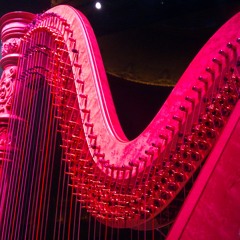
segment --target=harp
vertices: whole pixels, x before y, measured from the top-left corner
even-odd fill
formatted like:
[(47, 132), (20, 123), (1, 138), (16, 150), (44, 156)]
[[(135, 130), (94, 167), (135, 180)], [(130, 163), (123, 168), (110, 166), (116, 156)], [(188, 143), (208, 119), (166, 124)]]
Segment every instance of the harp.
[[(129, 142), (122, 130), (114, 106), (100, 54), (92, 29), (86, 18), (78, 11), (68, 6), (58, 6), (36, 16), (32, 14), (20, 12), (10, 13), (2, 17), (1, 22), (2, 54), (1, 65), (3, 69), (0, 92), (0, 155), (0, 217), (1, 239), (165, 239), (168, 234), (169, 239), (196, 237), (199, 219), (196, 210), (200, 204), (212, 204), (221, 217), (226, 216), (218, 210), (222, 207), (217, 198), (208, 199), (206, 189), (215, 189), (213, 183), (220, 181), (221, 177), (231, 173), (232, 179), (227, 186), (220, 187), (218, 192), (225, 191), (230, 184), (233, 192), (230, 197), (231, 203), (227, 207), (232, 214), (239, 210), (238, 173), (239, 161), (238, 157), (239, 149), (239, 54), (240, 34), (237, 27), (240, 22), (239, 13), (226, 23), (206, 44), (192, 62), (156, 116), (140, 136)], [(239, 215), (232, 218), (230, 213), (228, 221), (232, 229), (226, 228), (225, 236), (237, 236)], [(202, 238), (207, 236), (210, 224), (201, 223)], [(215, 171), (219, 165), (225, 174), (218, 176)]]

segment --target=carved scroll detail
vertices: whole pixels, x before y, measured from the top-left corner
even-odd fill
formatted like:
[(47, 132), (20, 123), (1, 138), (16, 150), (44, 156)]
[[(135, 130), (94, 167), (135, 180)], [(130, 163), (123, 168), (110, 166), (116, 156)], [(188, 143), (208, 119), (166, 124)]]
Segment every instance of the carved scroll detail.
[(8, 132), (8, 128), (5, 126), (0, 126), (0, 137), (1, 135), (0, 140), (0, 147), (2, 146), (6, 146), (7, 144), (11, 144), (10, 136), (9, 136)]
[(9, 39), (5, 42), (3, 43), (2, 50), (2, 55), (3, 57), (7, 55), (8, 54), (14, 53), (18, 53), (19, 51), (20, 43), (20, 39), (16, 38), (12, 38), (10, 39)]
[(16, 66), (12, 66), (6, 69), (5, 69), (2, 75), (0, 82), (0, 113), (5, 113), (9, 111), (11, 107), (12, 97), (13, 95), (14, 83), (16, 75), (17, 68)]

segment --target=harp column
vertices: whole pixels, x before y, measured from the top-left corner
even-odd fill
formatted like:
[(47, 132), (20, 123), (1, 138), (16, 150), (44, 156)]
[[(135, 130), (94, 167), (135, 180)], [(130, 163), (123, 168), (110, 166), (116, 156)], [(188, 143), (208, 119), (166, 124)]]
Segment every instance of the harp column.
[(16, 78), (17, 78), (18, 67), (17, 67), (20, 54), (21, 39), (24, 35), (26, 33), (28, 24), (32, 21), (35, 16), (34, 14), (26, 12), (12, 12), (3, 16), (0, 20), (0, 28), (2, 47), (1, 53), (2, 57), (0, 61), (0, 65), (3, 71), (0, 80), (0, 229), (1, 229), (3, 214), (4, 216), (4, 207), (7, 195), (12, 193), (7, 193), (7, 189), (9, 184), (9, 180), (11, 167), (12, 154), (17, 147), (14, 143), (14, 139), (17, 132), (10, 131), (9, 128), (10, 120), (14, 119), (14, 114), (12, 114), (11, 108)]

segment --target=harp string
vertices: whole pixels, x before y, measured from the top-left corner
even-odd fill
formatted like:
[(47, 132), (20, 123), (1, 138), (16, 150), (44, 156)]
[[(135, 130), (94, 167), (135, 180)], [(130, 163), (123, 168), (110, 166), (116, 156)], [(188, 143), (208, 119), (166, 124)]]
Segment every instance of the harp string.
[[(50, 159), (48, 159), (49, 164), (51, 167), (50, 174), (49, 185), (50, 187), (48, 193), (48, 203), (46, 207), (47, 210), (46, 219), (48, 219), (49, 209), (50, 204), (51, 188), (53, 188), (52, 184), (54, 184), (52, 180), (53, 179), (53, 175), (54, 161), (50, 161)], [(53, 146), (52, 153), (53, 151), (52, 157), (50, 158), (54, 158), (54, 154), (56, 150), (57, 138), (57, 130), (58, 122), (56, 119), (56, 123), (54, 127), (55, 128), (54, 130), (55, 134), (56, 132), (53, 144), (50, 146)], [(56, 115), (57, 117), (57, 110), (55, 106), (54, 108), (52, 104), (51, 106), (53, 109), (55, 117)], [(53, 69), (48, 69), (48, 73), (50, 70), (50, 74), (48, 74), (49, 78), (53, 77), (51, 75)], [(47, 228), (45, 228), (44, 233), (44, 238), (46, 238), (47, 230)], [(53, 48), (55, 52), (55, 47), (56, 46), (51, 46), (51, 50)], [(48, 64), (50, 67), (50, 60), (48, 57)], [(42, 226), (44, 226), (44, 219), (42, 219)], [(52, 91), (52, 87), (50, 85), (50, 91)], [(49, 118), (53, 120), (53, 118), (51, 117)], [(53, 45), (53, 43), (51, 44)]]
[[(26, 182), (22, 186), (23, 189), (21, 190), (22, 196), (22, 208), (27, 209), (31, 208), (32, 202), (30, 201), (28, 207), (26, 204), (27, 195), (30, 194), (30, 200), (35, 193), (30, 192), (33, 191), (33, 174), (39, 175), (34, 172), (37, 164), (34, 160), (33, 156), (35, 155), (33, 148), (33, 146), (37, 142), (31, 142), (29, 138), (31, 133), (32, 135), (35, 130), (34, 122), (36, 119), (37, 110), (36, 112), (37, 100), (37, 95), (34, 94), (34, 90), (36, 87), (37, 81), (34, 81), (37, 76), (35, 69), (34, 62), (38, 61), (39, 57), (36, 52), (32, 51), (34, 48), (34, 42), (36, 39), (36, 35), (35, 38), (27, 50), (28, 52), (26, 58), (27, 59), (29, 58), (30, 63), (27, 69), (23, 69), (26, 71), (26, 77), (23, 82), (21, 88), (26, 89), (23, 103), (19, 102), (18, 104), (23, 104), (23, 110), (19, 115), (24, 119), (29, 119), (28, 123), (28, 131), (22, 130), (23, 134), (23, 138), (25, 141), (23, 145), (22, 161), (24, 161), (23, 166), (23, 170), (25, 173), (22, 179)], [(27, 193), (28, 188), (31, 190)], [(32, 111), (32, 117), (30, 114)], [(21, 213), (24, 214), (24, 212)], [(21, 138), (21, 133), (20, 136)], [(30, 230), (31, 232), (31, 227)]]
[[(7, 137), (7, 141), (4, 147), (5, 147), (6, 151), (4, 153), (2, 166), (1, 173), (1, 195), (1, 219), (0, 226), (3, 233), (4, 233), (5, 229), (6, 213), (6, 208), (8, 201), (6, 201), (8, 189), (8, 187), (11, 181), (11, 177), (10, 170), (11, 170), (10, 165), (10, 155), (9, 153), (11, 149), (10, 148), (8, 144), (8, 143), (10, 140), (9, 134)], [(9, 122), (9, 120), (7, 121)], [(8, 124), (9, 127), (9, 123)]]
[[(50, 136), (50, 132), (51, 126), (49, 126), (48, 129), (48, 138)], [(44, 184), (44, 177), (42, 177), (42, 182), (41, 186), (44, 186), (45, 182)], [(48, 154), (45, 153), (45, 161), (43, 162), (46, 162), (46, 157), (49, 155), (50, 157), (51, 153), (50, 155)], [(40, 219), (40, 215), (41, 217), (40, 212), (39, 210), (38, 217), (38, 222)], [(52, 119), (51, 116), (50, 119)], [(51, 149), (50, 151), (52, 151)], [(47, 159), (49, 160), (51, 159)], [(47, 161), (49, 162), (51, 161)], [(50, 70), (51, 72), (51, 69)], [(43, 225), (42, 226), (43, 228)], [(46, 233), (46, 230), (45, 231)]]
[[(25, 235), (31, 236), (31, 231), (33, 235), (33, 233), (38, 231), (38, 224), (36, 227), (36, 216), (37, 212), (40, 207), (38, 202), (42, 197), (39, 193), (40, 188), (39, 181), (41, 180), (42, 162), (43, 161), (42, 156), (38, 159), (37, 157), (41, 151), (44, 151), (41, 142), (45, 143), (45, 130), (44, 126), (40, 126), (43, 121), (44, 113), (42, 108), (43, 106), (42, 104), (44, 100), (45, 96), (45, 91), (40, 101), (39, 99), (40, 95), (39, 90), (40, 81), (39, 77), (40, 77), (35, 64), (39, 64), (41, 67), (41, 58), (36, 45), (43, 40), (40, 33), (38, 33), (35, 38), (35, 40), (30, 48), (34, 49), (30, 56), (33, 63), (30, 69), (30, 77), (31, 75), (30, 82), (26, 81), (25, 86), (26, 88), (30, 88), (31, 93), (33, 96), (33, 100), (34, 104), (29, 107), (29, 113), (25, 116), (29, 119), (31, 119), (29, 123), (30, 127), (30, 131), (28, 140), (29, 142), (27, 146), (28, 150), (28, 155), (30, 170), (29, 168), (29, 173), (32, 179), (29, 181), (30, 193), (30, 200), (28, 206), (28, 220), (30, 217), (29, 225), (30, 223), (29, 233), (26, 231)], [(30, 136), (34, 136), (34, 137), (30, 143)], [(42, 132), (42, 136), (39, 135), (40, 128)], [(34, 151), (34, 145), (38, 150)], [(33, 208), (33, 204), (35, 204), (35, 208)], [(37, 199), (36, 196), (40, 196)], [(31, 214), (29, 218), (29, 213)], [(38, 234), (35, 235), (38, 236)]]
[[(72, 190), (70, 189), (69, 191), (68, 183), (69, 185), (69, 181), (65, 174), (61, 175), (59, 179), (63, 179), (63, 182), (59, 181), (58, 188), (57, 208), (56, 211), (54, 229), (54, 238), (56, 238), (56, 236), (59, 240), (61, 237), (61, 235), (63, 239), (65, 235), (66, 227), (69, 231), (70, 227), (71, 229), (70, 220), (68, 224), (66, 224), (67, 216), (67, 207), (66, 203), (68, 200), (68, 192)], [(65, 169), (60, 171), (60, 175), (64, 170), (64, 172), (68, 172), (66, 165), (61, 163), (61, 169)], [(67, 71), (66, 65), (63, 68), (58, 70), (64, 72), (68, 72)], [(72, 207), (70, 207), (70, 211), (69, 220), (70, 218), (71, 220), (72, 212)], [(61, 221), (58, 220), (62, 218), (62, 216), (64, 220), (64, 224), (61, 224)], [(70, 233), (68, 232), (68, 237), (70, 237)], [(78, 232), (81, 231), (79, 227)], [(66, 188), (63, 186), (67, 186)]]
[[(71, 229), (72, 220), (71, 220), (73, 215), (73, 221), (76, 220), (79, 222), (79, 229), (77, 238), (80, 238), (81, 230), (80, 232), (81, 226), (80, 227), (81, 222), (79, 221), (81, 218), (81, 211), (80, 214), (77, 218), (77, 214), (76, 210), (79, 210), (80, 205), (79, 204), (77, 201), (77, 199), (73, 194), (72, 195), (73, 191), (71, 187), (70, 189), (71, 183), (69, 178), (67, 178), (67, 188), (66, 201), (70, 199), (67, 196), (69, 193), (69, 191), (71, 195), (70, 200), (70, 206), (71, 206), (69, 215), (68, 226), (68, 239), (70, 239), (70, 234), (69, 230)], [(68, 88), (69, 89), (73, 92), (74, 92), (72, 100), (70, 96), (67, 104), (74, 106), (76, 109), (78, 105), (78, 100), (75, 93), (76, 92), (76, 88), (73, 81), (72, 80)], [(75, 166), (66, 165), (66, 170), (65, 174), (67, 172), (69, 173), (70, 168), (74, 168)], [(77, 125), (73, 127), (74, 129), (73, 131), (77, 130), (78, 126)], [(75, 227), (75, 222), (73, 222), (73, 230)], [(74, 239), (74, 230), (73, 232), (72, 239)], [(69, 161), (67, 156), (66, 160)], [(80, 132), (82, 132), (82, 129), (80, 129)], [(73, 205), (75, 205), (75, 206), (73, 209)], [(74, 209), (74, 212), (72, 212), (73, 210)], [(67, 206), (68, 205), (64, 206), (67, 207)], [(65, 220), (67, 220), (66, 217)], [(80, 157), (81, 159), (81, 154)], [(77, 207), (78, 205), (78, 209)]]
[[(16, 207), (18, 200), (17, 190), (17, 186), (19, 183), (19, 171), (21, 174), (21, 169), (17, 169), (21, 164), (21, 157), (19, 162), (14, 160), (18, 158), (17, 157), (19, 153), (16, 151), (13, 152), (12, 162), (10, 178), (10, 184), (9, 191), (11, 194), (9, 198), (9, 201), (7, 201), (5, 214), (4, 219), (3, 236), (9, 236), (11, 228), (10, 226), (13, 224), (14, 220), (13, 218), (16, 211)], [(10, 122), (10, 134), (14, 132), (15, 128), (15, 124), (14, 120)], [(20, 135), (18, 136), (17, 134), (17, 139), (21, 136), (21, 130), (17, 124), (17, 131)], [(19, 112), (21, 112), (22, 108), (21, 104), (20, 106), (19, 104)], [(16, 143), (20, 141), (16, 140)], [(13, 111), (13, 115), (15, 114)], [(14, 101), (16, 98), (15, 96)], [(20, 154), (22, 154), (21, 151)]]
[[(55, 215), (54, 220), (54, 224), (53, 239), (60, 239), (60, 233), (62, 214), (62, 203), (64, 198), (63, 195), (64, 184), (66, 175), (64, 173), (66, 170), (65, 162), (64, 161), (60, 161), (60, 167), (59, 176), (57, 184), (57, 193)], [(49, 70), (51, 71), (54, 73), (53, 65), (51, 63), (52, 69)], [(58, 22), (55, 23), (54, 18), (53, 21), (56, 26), (57, 24), (57, 29), (58, 27)], [(64, 159), (63, 153), (61, 153), (61, 159)], [(58, 49), (54, 49), (55, 51)], [(59, 70), (60, 72), (60, 69), (56, 69)], [(54, 89), (51, 90), (54, 91)]]
[[(22, 103), (22, 104), (26, 106), (29, 106), (29, 109), (34, 109), (34, 108), (31, 103), (25, 104), (23, 100)], [(20, 135), (21, 130), (19, 129), (17, 130), (19, 134), (18, 136), (20, 139), (21, 133)], [(24, 185), (22, 190), (20, 190), (20, 194), (21, 193), (25, 191), (24, 189)], [(27, 89), (28, 86), (24, 86), (23, 89), (24, 92), (26, 88)], [(22, 116), (28, 115), (23, 113), (19, 114)], [(12, 174), (10, 175), (12, 176), (16, 176), (18, 175), (14, 173)], [(33, 88), (35, 88), (36, 82), (34, 82), (34, 84)], [(26, 167), (25, 168), (24, 166), (23, 171), (26, 171)], [(20, 202), (19, 204), (14, 205), (16, 206), (20, 206)], [(33, 66), (28, 66), (27, 69), (28, 69)], [(24, 144), (24, 141), (23, 144), (23, 145), (27, 145), (29, 144), (27, 143)], [(46, 110), (44, 110), (41, 112), (46, 112)], [(15, 235), (17, 235), (17, 231), (16, 230)], [(30, 61), (26, 64), (29, 65)], [(23, 179), (23, 183), (25, 181), (27, 181)], [(19, 208), (21, 212), (21, 210), (23, 208)], [(36, 59), (35, 59), (32, 61), (36, 61)], [(24, 98), (26, 99), (24, 100), (30, 100), (28, 99)], [(29, 153), (29, 150), (26, 151)], [(24, 153), (25, 155), (26, 158), (26, 153)], [(27, 162), (26, 165), (27, 166), (28, 166)], [(14, 185), (18, 184), (16, 183), (17, 184), (12, 184)], [(32, 81), (32, 79), (29, 80)], [(22, 138), (25, 139), (25, 137)], [(40, 175), (42, 175), (41, 172)], [(36, 194), (34, 195), (39, 195), (37, 194)], [(20, 215), (21, 214), (17, 215), (20, 216)], [(10, 223), (13, 224), (13, 223), (14, 222)], [(11, 203), (11, 198), (10, 201)], [(16, 105), (18, 105), (17, 103)], [(27, 110), (26, 112), (28, 112)], [(29, 121), (31, 122), (31, 120)], [(29, 124), (31, 125), (31, 123)], [(37, 61), (38, 63), (38, 60)], [(20, 198), (21, 200), (21, 197)], [(16, 207), (15, 208), (16, 210)], [(36, 216), (36, 213), (35, 214)]]
[[(33, 238), (35, 234), (37, 240), (39, 237), (39, 216), (42, 209), (43, 193), (43, 186), (44, 186), (42, 182), (43, 181), (42, 177), (44, 171), (45, 157), (45, 151), (47, 151), (47, 149), (45, 149), (45, 143), (47, 140), (47, 128), (45, 124), (43, 123), (47, 122), (46, 115), (43, 113), (48, 113), (49, 111), (48, 106), (47, 104), (46, 109), (43, 109), (43, 102), (45, 99), (45, 90), (42, 97), (41, 105), (40, 103), (40, 109), (36, 109), (37, 107), (36, 105), (35, 111), (39, 111), (40, 110), (39, 122), (37, 126), (35, 127), (38, 129), (36, 134), (37, 138), (36, 146), (40, 149), (39, 150), (38, 152), (34, 153), (34, 162), (40, 161), (40, 165), (38, 166), (37, 164), (36, 172), (37, 174), (35, 183), (32, 183), (33, 189), (33, 198), (35, 203), (37, 207), (31, 211), (29, 212), (34, 213), (31, 221), (33, 222), (32, 234), (32, 238)], [(37, 40), (34, 44), (38, 45), (38, 44), (42, 43), (45, 47), (45, 42), (43, 41), (42, 36), (43, 34), (39, 32), (40, 33), (36, 33), (41, 37), (40, 41)], [(41, 64), (39, 65), (42, 66), (42, 63), (38, 61), (37, 64)], [(36, 79), (34, 84), (36, 85), (38, 79)], [(40, 131), (42, 132), (42, 136), (40, 138)], [(45, 88), (45, 84), (44, 82), (44, 86)]]
[[(61, 166), (62, 170), (61, 173), (62, 173), (61, 177), (63, 180), (59, 179), (59, 184), (58, 199), (60, 199), (59, 203), (57, 205), (57, 213), (59, 214), (56, 214), (55, 222), (59, 224), (55, 226), (57, 227), (56, 228), (57, 236), (53, 236), (56, 237), (58, 238), (56, 239), (60, 239), (65, 237), (65, 229), (66, 213), (67, 209), (66, 207), (68, 192), (68, 186), (67, 188), (68, 182), (68, 177), (63, 173), (67, 172), (67, 169), (66, 164), (62, 164), (61, 162)], [(59, 70), (64, 72), (65, 68), (62, 70), (59, 69)]]
[[(58, 183), (58, 187), (56, 203), (56, 211), (54, 225), (54, 232), (53, 239), (59, 239), (60, 235), (60, 226), (61, 216), (61, 212), (59, 213), (59, 209), (61, 211), (62, 201), (63, 197), (60, 196), (62, 196), (61, 191), (63, 191), (62, 185), (62, 181), (65, 181), (65, 174), (63, 174), (65, 166), (64, 162), (62, 161), (61, 160), (60, 167), (60, 173)], [(62, 180), (61, 182), (61, 178)]]
[[(19, 151), (14, 152), (13, 162), (16, 167), (12, 170), (14, 171), (11, 175), (17, 177), (13, 181), (13, 189), (11, 192), (16, 195), (16, 199), (11, 200), (14, 202), (12, 213), (11, 211), (8, 216), (12, 217), (12, 221), (9, 225), (10, 232), (8, 233), (11, 234), (11, 239), (15, 239), (17, 230), (21, 225), (21, 221), (19, 225), (17, 223), (19, 219), (18, 218), (22, 219), (22, 214), (24, 206), (21, 206), (21, 202), (25, 189), (23, 189), (23, 185), (26, 184), (24, 176), (26, 176), (26, 172), (24, 167), (28, 162), (25, 163), (24, 158), (24, 152), (21, 148)], [(12, 108), (13, 114), (20, 118), (23, 117), (24, 107), (27, 102), (25, 96), (25, 90), (21, 85), (19, 81), (16, 84), (16, 95), (20, 91), (20, 96), (16, 97)], [(14, 133), (16, 126), (17, 128), (16, 132), (17, 136), (16, 143), (17, 147), (21, 140), (23, 144), (23, 148), (26, 144), (26, 138), (27, 128), (25, 131), (23, 125), (25, 123), (23, 119), (23, 122), (16, 122), (12, 121), (11, 128), (13, 129), (10, 131)], [(21, 100), (21, 98), (24, 104), (20, 104)], [(23, 89), (23, 95), (21, 96), (21, 92)], [(31, 65), (31, 62), (28, 63)], [(10, 236), (6, 238), (10, 238)], [(16, 107), (13, 106), (16, 105)]]
[(5, 146), (4, 146), (6, 150), (3, 157), (3, 160), (0, 172), (1, 176), (0, 177), (1, 182), (0, 187), (0, 195), (1, 199), (0, 206), (0, 212), (1, 216), (0, 221), (0, 228), (3, 229), (4, 220), (5, 208), (7, 195), (9, 180), (8, 175), (9, 177), (9, 165), (10, 165), (8, 161), (9, 161), (8, 155), (9, 151), (9, 147), (7, 143), (9, 142), (9, 136), (7, 136), (7, 140)]
[[(26, 143), (23, 149), (26, 155), (23, 157), (26, 159), (25, 172), (26, 170), (25, 179), (26, 184), (24, 187), (27, 189), (23, 191), (23, 205), (24, 203), (24, 196), (28, 199), (28, 203), (25, 208), (27, 213), (27, 224), (25, 234), (29, 231), (30, 233), (33, 227), (32, 222), (29, 222), (29, 213), (32, 206), (32, 202), (34, 198), (34, 182), (38, 180), (38, 176), (39, 172), (36, 170), (38, 163), (35, 159), (36, 152), (34, 150), (34, 144), (37, 150), (38, 146), (38, 143), (32, 139), (32, 141), (30, 140), (30, 136), (35, 134), (36, 128), (39, 127), (35, 123), (37, 116), (38, 94), (35, 94), (34, 90), (37, 89), (37, 75), (35, 67), (35, 64), (39, 62), (39, 55), (34, 51), (35, 45), (34, 44), (37, 40), (39, 36), (34, 36), (33, 41), (27, 50), (30, 53), (27, 53), (26, 60), (29, 59), (31, 64), (25, 71), (27, 71), (27, 75), (22, 87), (26, 89), (26, 102), (28, 98), (31, 99), (30, 103), (22, 103), (29, 108), (24, 111), (23, 116), (28, 122), (27, 122), (29, 130), (26, 136)], [(38, 118), (41, 119), (41, 114)], [(39, 163), (41, 160), (39, 158)], [(37, 209), (37, 203), (36, 206)]]
[[(39, 201), (40, 207), (36, 216), (37, 232), (39, 232), (40, 224), (40, 219), (41, 217), (46, 220), (43, 216), (41, 216), (42, 209), (44, 209), (45, 201), (43, 201), (47, 198), (43, 197), (46, 195), (44, 193), (47, 189), (43, 186), (48, 186), (45, 181), (47, 181), (48, 177), (48, 171), (46, 170), (50, 169), (46, 167), (49, 162), (49, 161), (48, 157), (51, 156), (51, 146), (52, 144), (50, 140), (52, 136), (51, 135), (50, 130), (52, 126), (54, 130), (54, 127), (52, 121), (52, 113), (53, 109), (51, 107), (50, 95), (48, 92), (47, 99), (47, 113), (51, 115), (49, 116), (48, 114), (45, 118), (49, 121), (42, 121), (45, 122), (49, 122), (50, 120), (50, 124), (46, 125), (46, 130), (44, 133), (44, 139), (43, 146), (45, 146), (45, 150), (42, 154), (39, 152), (41, 155), (43, 162), (41, 166), (41, 177), (39, 180), (38, 187), (37, 187), (40, 191), (40, 193), (37, 193), (36, 198), (38, 194), (40, 194), (40, 203)], [(44, 78), (44, 87), (46, 88), (47, 83), (46, 82)], [(46, 40), (47, 39), (43, 39), (42, 43), (46, 44)], [(46, 64), (44, 61), (42, 64)], [(37, 155), (35, 159), (38, 159)], [(44, 38), (45, 38), (45, 34), (44, 33)], [(41, 235), (40, 238), (41, 240)]]
[[(17, 186), (16, 191), (18, 191), (18, 200), (15, 204), (14, 210), (17, 218), (11, 224), (12, 231), (11, 231), (14, 236), (12, 239), (16, 238), (16, 236), (21, 236), (21, 225), (22, 219), (24, 215), (25, 206), (24, 201), (25, 203), (25, 195), (28, 188), (28, 184), (27, 179), (28, 171), (31, 167), (31, 161), (29, 164), (29, 156), (27, 146), (28, 148), (28, 139), (27, 135), (30, 128), (30, 126), (25, 119), (27, 119), (26, 114), (28, 111), (29, 106), (33, 103), (32, 96), (28, 94), (27, 89), (25, 85), (25, 81), (22, 83), (18, 82), (18, 86), (16, 89), (16, 94), (18, 94), (17, 91), (23, 91), (23, 97), (18, 97), (16, 100), (16, 106), (21, 106), (19, 112), (16, 112), (17, 116), (25, 121), (25, 127), (20, 124), (20, 125), (17, 131), (18, 138), (17, 139), (16, 144), (20, 145), (20, 141), (22, 141), (22, 147), (19, 153), (16, 154), (14, 160), (15, 162), (19, 162), (19, 164), (15, 170), (20, 172), (17, 182), (13, 185)], [(31, 68), (32, 64), (30, 59), (29, 65)], [(27, 101), (26, 96), (30, 97), (29, 98), (29, 102)], [(27, 80), (28, 82), (30, 79), (30, 75)], [(18, 111), (13, 108), (13, 111)], [(15, 126), (13, 122), (13, 129)]]
[[(6, 201), (8, 189), (8, 185), (10, 180), (9, 177), (10, 172), (9, 165), (10, 165), (9, 160), (10, 162), (9, 153), (10, 151), (9, 144), (8, 144), (10, 140), (9, 135), (7, 135), (7, 140), (5, 145), (4, 146), (5, 149), (3, 157), (3, 162), (1, 162), (0, 175), (1, 173), (0, 180), (1, 178), (0, 191), (0, 195), (1, 199), (0, 206), (0, 212), (1, 216), (0, 221), (0, 228), (3, 230), (5, 218), (5, 214), (6, 210), (5, 209), (6, 205)], [(1, 75), (1, 81), (2, 79), (3, 75), (2, 77)]]

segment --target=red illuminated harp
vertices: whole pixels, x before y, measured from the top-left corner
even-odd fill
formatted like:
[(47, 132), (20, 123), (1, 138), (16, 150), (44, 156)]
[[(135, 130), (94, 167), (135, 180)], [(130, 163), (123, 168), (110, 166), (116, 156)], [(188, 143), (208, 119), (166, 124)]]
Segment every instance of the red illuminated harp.
[[(219, 30), (207, 43), (191, 63), (158, 113), (141, 135), (130, 141), (124, 135), (117, 117), (100, 54), (93, 32), (86, 18), (78, 11), (68, 6), (58, 6), (38, 15), (20, 12), (9, 13), (1, 18), (2, 55), (1, 64), (3, 71), (0, 84), (0, 226), (1, 239), (164, 239), (176, 216), (177, 220), (170, 233), (168, 238), (177, 238), (186, 236), (189, 221), (183, 203), (192, 185), (196, 203), (200, 201), (200, 196), (211, 183), (209, 176), (215, 176), (213, 164), (228, 158), (230, 166), (240, 166), (237, 161), (239, 133), (239, 60), (240, 34), (239, 30), (240, 14), (236, 15)], [(199, 171), (199, 179), (206, 179), (206, 185), (200, 184), (197, 193), (194, 182)], [(195, 205), (191, 205), (190, 211), (193, 217)], [(233, 199), (239, 199), (239, 193), (236, 193)], [(234, 204), (228, 207), (230, 210), (236, 208)], [(236, 217), (230, 225), (235, 226)], [(188, 199), (194, 199), (190, 193)], [(182, 212), (178, 211), (183, 204)]]

